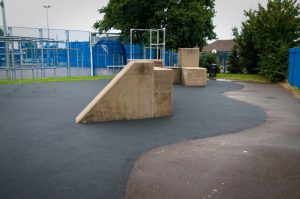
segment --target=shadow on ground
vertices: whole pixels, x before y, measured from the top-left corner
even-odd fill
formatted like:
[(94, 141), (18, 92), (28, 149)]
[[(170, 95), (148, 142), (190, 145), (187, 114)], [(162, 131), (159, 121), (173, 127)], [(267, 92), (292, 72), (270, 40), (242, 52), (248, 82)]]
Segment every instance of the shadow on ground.
[(0, 92), (1, 105), (0, 110), (0, 198), (118, 198), (122, 198), (127, 178), (136, 158), (142, 154), (156, 147), (181, 141), (213, 136), (238, 131), (256, 126), (266, 120), (266, 115), (263, 110), (250, 104), (228, 98), (221, 94), (226, 91), (240, 89), (241, 85), (234, 83), (209, 81), (206, 88), (189, 88), (178, 85), (174, 86), (173, 108), (174, 112), (172, 117), (156, 119), (110, 122), (94, 124), (75, 124), (74, 118), (82, 109), (105, 85), (106, 81), (88, 81), (84, 82), (17, 85), (0, 85)]

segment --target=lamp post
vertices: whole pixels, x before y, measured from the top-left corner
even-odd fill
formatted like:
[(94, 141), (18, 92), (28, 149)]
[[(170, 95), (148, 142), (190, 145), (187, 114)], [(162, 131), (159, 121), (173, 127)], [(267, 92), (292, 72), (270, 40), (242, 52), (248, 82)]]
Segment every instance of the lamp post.
[(48, 13), (48, 9), (52, 7), (49, 5), (45, 5), (43, 6), (46, 10), (47, 16), (47, 26), (48, 40), (49, 38), (49, 20)]

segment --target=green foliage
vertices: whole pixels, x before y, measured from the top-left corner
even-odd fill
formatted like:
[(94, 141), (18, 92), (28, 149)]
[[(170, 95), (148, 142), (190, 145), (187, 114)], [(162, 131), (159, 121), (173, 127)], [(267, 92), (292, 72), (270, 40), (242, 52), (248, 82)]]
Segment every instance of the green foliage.
[(235, 38), (239, 48), (240, 54), (242, 58), (242, 62), (246, 67), (249, 72), (257, 71), (266, 76), (270, 80), (274, 82), (284, 81), (287, 75), (288, 59), (288, 49), (299, 45), (300, 41), (300, 6), (296, 0), (269, 0), (266, 8), (265, 8), (259, 4), (258, 10), (245, 12), (245, 16), (247, 17), (247, 21), (243, 22), (240, 33), (236, 28), (233, 31)]
[(228, 71), (231, 73), (243, 73), (243, 67), (241, 66), (241, 62), (239, 57), (238, 48), (237, 46), (234, 46), (229, 56), (228, 62), (229, 66), (228, 67)]
[(217, 55), (214, 53), (205, 53), (207, 54), (202, 54), (200, 60), (200, 66), (205, 68), (209, 69), (209, 67), (211, 64), (215, 64), (219, 65), (219, 64), (217, 60)]
[(220, 71), (220, 63), (218, 62), (217, 55), (216, 53), (204, 53), (206, 54), (202, 54), (200, 60), (200, 66), (206, 68), (209, 72), (209, 68), (211, 64), (216, 64), (217, 66), (217, 73), (221, 72)]
[(249, 17), (248, 18), (245, 22), (242, 22), (241, 30), (239, 34), (237, 27), (233, 29), (233, 34), (235, 37), (235, 41), (236, 41), (240, 57), (241, 63), (241, 65), (245, 67), (248, 73), (253, 74), (257, 74), (259, 71), (259, 67), (258, 63), (259, 57), (259, 51), (255, 45), (255, 35), (252, 25), (253, 27), (254, 21), (254, 12), (250, 10), (249, 12), (245, 12), (245, 16)]
[[(121, 39), (124, 41), (128, 41), (131, 28), (147, 29), (151, 28), (155, 29), (160, 28), (166, 28), (167, 32), (166, 41), (167, 48), (192, 47), (197, 46), (201, 48), (206, 44), (206, 41), (217, 37), (213, 31), (214, 27), (212, 20), (215, 14), (214, 5), (215, 0), (167, 0), (163, 1), (159, 0), (154, 0), (150, 1), (146, 0), (110, 0), (107, 6), (100, 9), (99, 13), (104, 15), (103, 19), (94, 23), (94, 28), (100, 32), (115, 29), (121, 30)], [(140, 32), (136, 37), (136, 42), (142, 43), (150, 38), (144, 33)]]
[(241, 81), (258, 82), (263, 83), (267, 83), (269, 82), (266, 78), (261, 75), (257, 74), (228, 74), (220, 73), (219, 75), (218, 73), (218, 78), (223, 79), (234, 80)]
[(273, 82), (280, 82), (286, 79), (287, 78), (288, 70), (288, 49), (287, 45), (281, 44), (277, 44), (279, 45), (271, 48), (277, 49), (277, 51), (275, 52), (268, 52), (262, 53), (263, 58), (261, 60), (260, 65), (260, 73)]

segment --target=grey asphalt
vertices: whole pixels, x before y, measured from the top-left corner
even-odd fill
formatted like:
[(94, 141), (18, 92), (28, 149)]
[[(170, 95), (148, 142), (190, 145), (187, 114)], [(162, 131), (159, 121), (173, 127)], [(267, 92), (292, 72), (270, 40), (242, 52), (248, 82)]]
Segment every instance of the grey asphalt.
[(244, 87), (240, 90), (230, 91), (224, 95), (254, 104), (264, 109), (268, 116), (266, 122), (253, 128), (231, 134), (221, 135), (214, 137), (176, 143), (155, 149), (145, 154), (137, 160), (128, 180), (125, 199), (163, 199), (167, 198), (178, 199), (272, 199), (300, 199), (300, 101), (293, 97), (291, 93), (280, 86), (275, 84), (255, 84), (243, 83)]
[(182, 141), (207, 137), (239, 131), (257, 126), (266, 120), (266, 111), (251, 104), (231, 99), (222, 95), (223, 92), (242, 88), (241, 84), (215, 81), (209, 81), (207, 87), (203, 88), (184, 87), (179, 85), (174, 85), (173, 108), (173, 116), (165, 118), (130, 121), (122, 121), (91, 124), (76, 124), (73, 119), (82, 109), (105, 85), (106, 81), (84, 81), (86, 82), (29, 84), (17, 85), (0, 85), (0, 92), (0, 195), (0, 199), (27, 198), (65, 198), (123, 198), (126, 182), (135, 160), (141, 155), (157, 147)]

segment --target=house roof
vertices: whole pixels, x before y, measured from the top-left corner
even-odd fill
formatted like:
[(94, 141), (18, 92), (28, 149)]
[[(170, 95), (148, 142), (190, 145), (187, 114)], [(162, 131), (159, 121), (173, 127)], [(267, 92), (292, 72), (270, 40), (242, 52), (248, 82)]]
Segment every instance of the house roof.
[(230, 52), (234, 46), (236, 44), (234, 40), (216, 40), (216, 41), (212, 43), (205, 46), (204, 47), (202, 50), (202, 52), (212, 52), (213, 49), (214, 51), (214, 49), (218, 51), (226, 52)]

